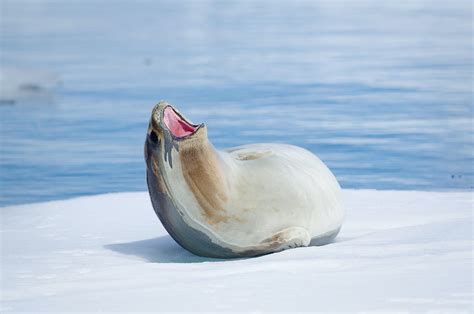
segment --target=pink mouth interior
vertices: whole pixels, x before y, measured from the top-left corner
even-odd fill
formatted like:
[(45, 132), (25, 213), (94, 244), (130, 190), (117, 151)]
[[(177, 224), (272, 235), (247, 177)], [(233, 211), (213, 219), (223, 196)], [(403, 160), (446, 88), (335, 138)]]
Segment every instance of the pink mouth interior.
[(166, 107), (164, 110), (164, 122), (165, 124), (175, 137), (183, 137), (192, 134), (198, 127), (190, 124), (179, 116), (171, 107)]

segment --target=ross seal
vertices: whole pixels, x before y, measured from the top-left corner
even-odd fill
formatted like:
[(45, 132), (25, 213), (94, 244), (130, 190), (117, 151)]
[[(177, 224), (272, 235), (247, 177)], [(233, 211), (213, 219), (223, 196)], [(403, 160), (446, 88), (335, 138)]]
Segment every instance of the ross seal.
[(331, 242), (340, 230), (344, 216), (341, 200), (340, 186), (331, 171), (314, 154), (300, 147), (281, 144), (253, 144), (217, 151), (208, 138), (206, 124), (193, 124), (167, 102), (162, 101), (153, 108), (145, 142), (145, 155), (148, 188), (154, 210), (169, 234), (184, 248), (197, 255), (218, 258), (230, 258), (262, 255), (290, 248), (312, 245), (321, 245)]

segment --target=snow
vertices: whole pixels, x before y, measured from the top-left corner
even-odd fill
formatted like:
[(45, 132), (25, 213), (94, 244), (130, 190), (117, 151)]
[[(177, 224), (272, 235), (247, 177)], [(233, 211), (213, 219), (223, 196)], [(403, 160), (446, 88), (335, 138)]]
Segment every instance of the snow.
[(239, 311), (388, 312), (450, 312), (471, 313), (473, 309), (473, 253), (472, 216), (473, 192), (439, 192), (343, 190), (348, 217), (335, 243), (320, 247), (299, 248), (256, 258), (233, 260), (217, 260), (195, 256), (178, 246), (167, 234), (155, 216), (146, 192), (108, 194), (1, 208), (2, 242), (1, 268), (2, 274), (1, 312), (132, 311)]

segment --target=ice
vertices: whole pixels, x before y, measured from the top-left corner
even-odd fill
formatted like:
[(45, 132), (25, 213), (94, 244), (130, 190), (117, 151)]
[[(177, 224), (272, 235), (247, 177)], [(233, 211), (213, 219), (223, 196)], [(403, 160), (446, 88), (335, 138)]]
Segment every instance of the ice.
[(346, 221), (335, 243), (319, 247), (298, 248), (256, 258), (229, 260), (202, 258), (185, 251), (170, 238), (154, 214), (146, 192), (108, 194), (1, 208), (2, 228), (2, 312), (31, 311), (63, 312), (70, 311), (277, 311), (347, 312), (420, 311), (471, 313), (473, 309), (472, 270), (472, 214), (473, 192), (439, 192), (344, 190), (344, 200), (347, 211)]

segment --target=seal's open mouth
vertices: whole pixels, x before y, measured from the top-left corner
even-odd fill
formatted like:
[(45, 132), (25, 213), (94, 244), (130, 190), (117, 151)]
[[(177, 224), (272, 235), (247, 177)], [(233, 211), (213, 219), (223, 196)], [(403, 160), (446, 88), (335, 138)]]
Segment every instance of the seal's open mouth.
[(163, 115), (163, 120), (166, 126), (175, 137), (185, 137), (189, 135), (194, 133), (197, 129), (199, 125), (194, 125), (188, 122), (175, 111), (171, 106), (167, 106), (164, 110)]

